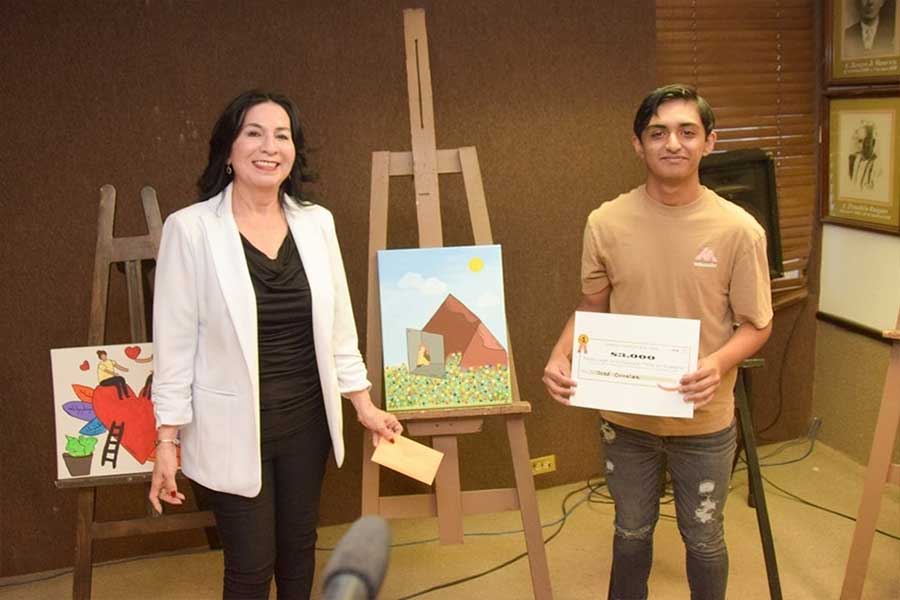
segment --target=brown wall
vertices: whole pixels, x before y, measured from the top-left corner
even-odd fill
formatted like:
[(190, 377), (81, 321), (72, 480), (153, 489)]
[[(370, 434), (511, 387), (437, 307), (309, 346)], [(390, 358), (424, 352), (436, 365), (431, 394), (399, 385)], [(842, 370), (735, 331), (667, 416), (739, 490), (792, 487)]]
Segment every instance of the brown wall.
[[(815, 369), (815, 392), (814, 413), (822, 418), (821, 441), (845, 453), (860, 464), (867, 464), (883, 394), (886, 374), (889, 362), (891, 345), (842, 328), (820, 320), (817, 324), (817, 335)], [(900, 462), (900, 444), (895, 444), (893, 462)]]
[[(76, 493), (56, 490), (48, 349), (85, 344), (99, 186), (111, 182), (119, 191), (118, 236), (143, 234), (138, 190), (148, 183), (158, 190), (163, 216), (194, 200), (194, 182), (205, 162), (207, 135), (220, 108), (235, 94), (254, 85), (282, 89), (300, 104), (321, 179), (315, 191), (336, 216), (361, 333), (364, 329), (370, 152), (409, 149), (401, 8), (413, 2), (167, 2), (163, 1), (0, 3), (0, 34), (5, 44), (0, 76), (3, 135), (0, 145), (0, 219), (4, 226), (0, 267), (0, 338), (9, 349), (0, 369), (0, 424), (5, 451), (0, 456), (0, 577), (71, 565)], [(540, 486), (582, 479), (599, 470), (594, 415), (587, 410), (565, 410), (547, 400), (539, 380), (544, 360), (577, 297), (581, 227), (590, 208), (641, 181), (642, 172), (628, 145), (632, 109), (654, 82), (654, 7), (652, 0), (600, 3), (592, 1), (504, 3), (479, 0), (423, 1), (414, 4), (426, 8), (439, 147), (477, 146), (496, 240), (504, 246), (509, 322), (523, 397), (535, 404), (528, 425), (532, 455), (557, 453), (560, 471), (537, 480)], [(470, 488), (509, 484), (512, 480), (505, 437), (498, 424), (489, 420), (484, 433), (461, 441), (463, 485)], [(360, 434), (350, 425), (346, 467), (328, 474), (322, 518), (327, 523), (352, 520), (359, 513)], [(98, 543), (96, 560), (203, 543), (195, 532)], [(460, 178), (442, 177), (446, 245), (470, 244)], [(392, 181), (391, 246), (416, 245), (410, 183)], [(100, 489), (98, 519), (139, 516), (143, 503), (141, 486)], [(128, 342), (121, 276), (114, 277), (108, 343)], [(415, 489), (389, 476), (384, 491)]]
[(776, 311), (773, 321), (773, 331), (769, 340), (757, 355), (766, 361), (762, 368), (748, 370), (751, 385), (751, 405), (758, 444), (795, 438), (807, 434), (812, 411), (813, 379), (816, 351), (815, 324), (816, 296), (812, 295), (803, 301)]

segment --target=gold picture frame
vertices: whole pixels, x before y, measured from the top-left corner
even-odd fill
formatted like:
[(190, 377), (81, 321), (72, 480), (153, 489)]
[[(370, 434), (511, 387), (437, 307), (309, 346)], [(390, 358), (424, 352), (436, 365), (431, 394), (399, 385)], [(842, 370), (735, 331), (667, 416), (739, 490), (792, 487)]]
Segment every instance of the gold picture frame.
[(822, 209), (823, 221), (900, 235), (900, 85), (896, 88), (872, 92), (834, 93), (827, 99), (822, 157), (826, 162), (822, 171), (826, 180), (821, 188), (825, 191)]
[(896, 83), (900, 77), (900, 0), (883, 0), (865, 3), (867, 8), (861, 8), (861, 0), (829, 0), (825, 26), (827, 55), (831, 58), (826, 63), (826, 80), (829, 85), (881, 83)]

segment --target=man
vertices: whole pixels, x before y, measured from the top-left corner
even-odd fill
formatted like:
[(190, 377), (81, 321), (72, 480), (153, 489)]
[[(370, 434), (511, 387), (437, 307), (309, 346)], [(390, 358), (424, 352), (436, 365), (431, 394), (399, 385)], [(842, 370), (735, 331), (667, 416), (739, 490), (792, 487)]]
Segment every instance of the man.
[[(724, 599), (728, 572), (728, 557), (724, 540), (723, 513), (736, 441), (733, 391), (737, 364), (757, 351), (770, 336), (772, 312), (764, 230), (749, 214), (699, 184), (699, 160), (714, 149), (714, 116), (708, 104), (690, 87), (671, 85), (654, 90), (640, 105), (634, 121), (633, 148), (646, 165), (646, 184), (603, 204), (589, 215), (585, 231), (582, 262), (582, 299), (577, 310), (700, 319), (700, 354), (697, 371), (683, 375), (678, 390), (696, 408), (692, 420), (602, 411), (601, 430), (606, 459), (606, 478), (615, 503), (615, 528), (609, 596), (615, 599), (645, 599), (652, 558), (652, 534), (659, 515), (659, 476), (665, 459), (672, 479), (679, 527), (687, 552), (687, 575), (693, 598)], [(570, 378), (574, 316), (567, 323), (546, 365), (543, 380), (551, 397), (567, 405), (576, 383)]]
[(895, 25), (892, 13), (882, 10), (886, 0), (855, 0), (858, 8), (860, 21), (844, 29), (844, 36), (842, 52), (844, 58), (860, 58), (894, 53), (894, 33)]

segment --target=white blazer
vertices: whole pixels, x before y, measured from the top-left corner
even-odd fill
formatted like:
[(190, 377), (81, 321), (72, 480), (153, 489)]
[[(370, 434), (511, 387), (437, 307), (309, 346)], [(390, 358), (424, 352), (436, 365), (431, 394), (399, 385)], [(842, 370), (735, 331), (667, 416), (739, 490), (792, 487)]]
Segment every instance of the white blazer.
[[(153, 401), (157, 425), (180, 425), (182, 470), (188, 477), (211, 489), (254, 498), (261, 489), (257, 315), (256, 299), (232, 207), (231, 184), (218, 196), (175, 212), (165, 220), (156, 268), (153, 319), (154, 354)], [(311, 291), (314, 341), (327, 421), (338, 467), (344, 459), (341, 395), (370, 388), (358, 346), (357, 334), (342, 260), (331, 213), (320, 206), (299, 206), (286, 198), (285, 215), (302, 260)]]

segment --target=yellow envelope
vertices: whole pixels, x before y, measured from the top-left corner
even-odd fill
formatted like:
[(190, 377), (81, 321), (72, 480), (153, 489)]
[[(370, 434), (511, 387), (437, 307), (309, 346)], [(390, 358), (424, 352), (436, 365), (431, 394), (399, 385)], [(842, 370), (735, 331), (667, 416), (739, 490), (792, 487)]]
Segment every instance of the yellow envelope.
[(375, 450), (371, 460), (376, 463), (396, 471), (427, 484), (432, 484), (444, 454), (430, 447), (401, 436), (395, 436), (393, 444), (382, 437)]

